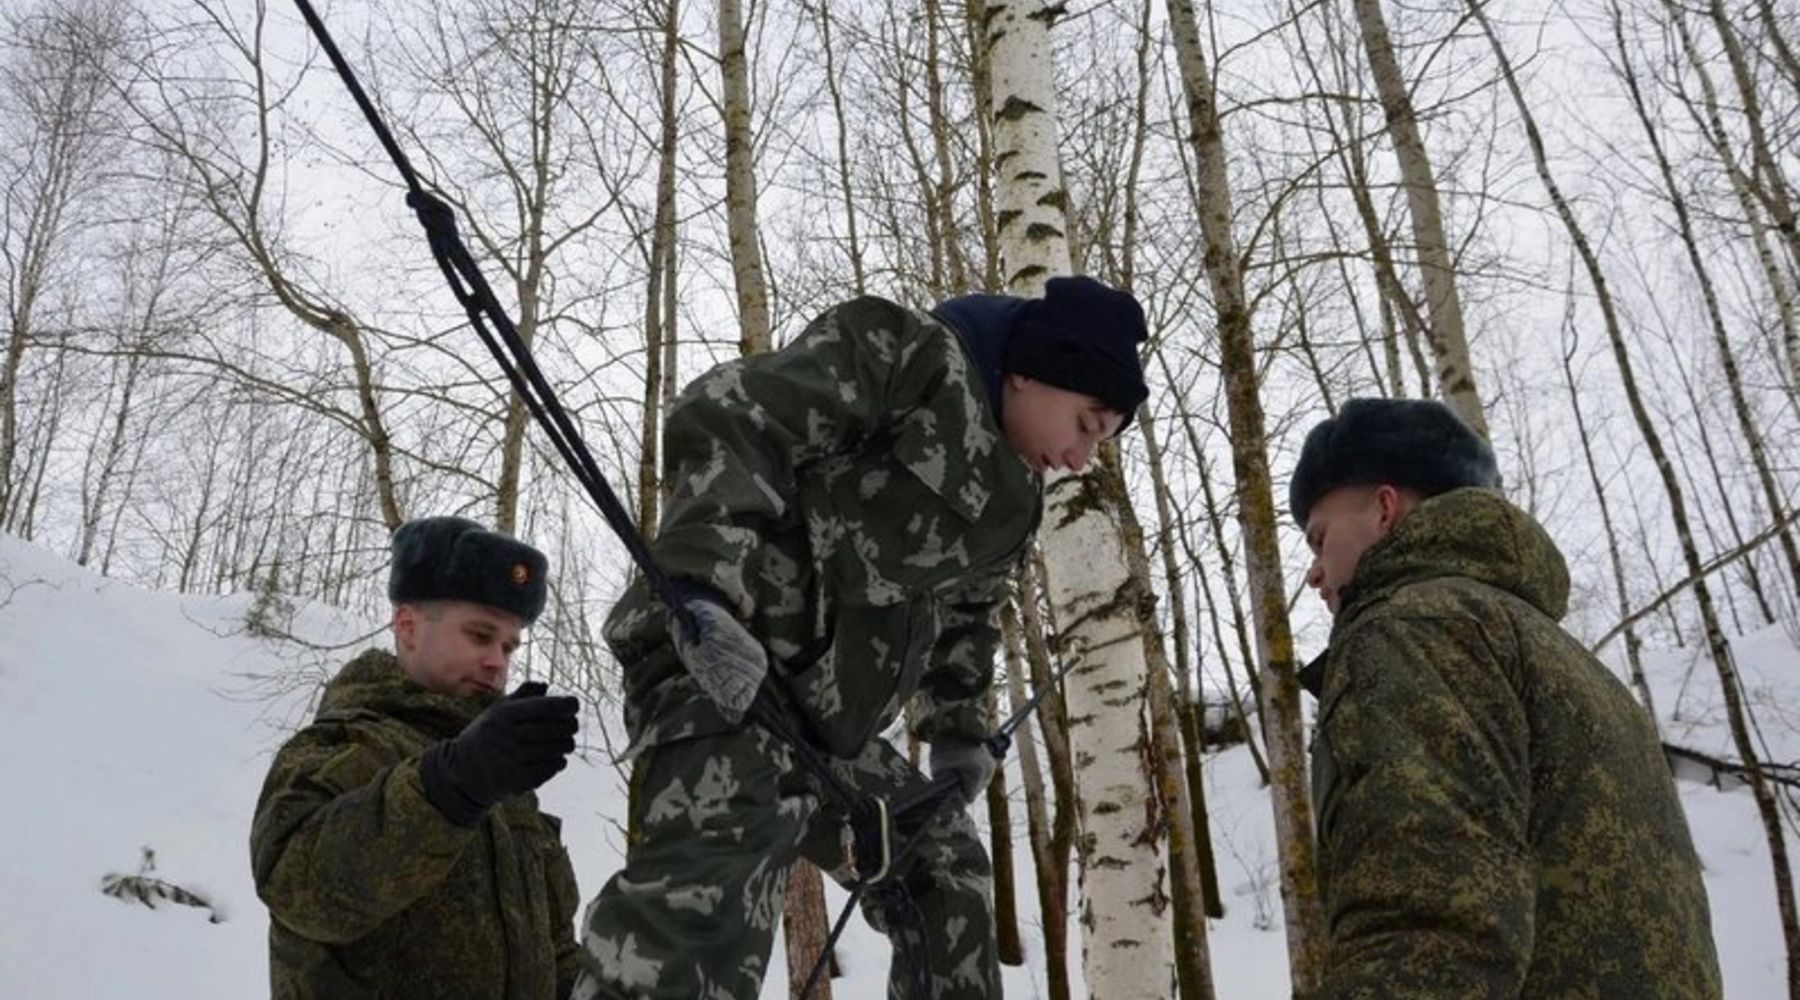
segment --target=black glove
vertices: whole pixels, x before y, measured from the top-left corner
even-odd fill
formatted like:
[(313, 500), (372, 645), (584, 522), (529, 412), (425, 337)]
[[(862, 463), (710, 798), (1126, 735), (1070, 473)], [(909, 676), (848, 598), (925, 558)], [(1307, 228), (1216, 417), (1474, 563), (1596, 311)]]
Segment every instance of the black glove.
[(420, 761), (420, 775), (427, 799), (452, 822), (465, 827), (474, 825), (489, 807), (506, 797), (535, 789), (566, 766), (568, 755), (574, 750), (579, 700), (571, 696), (546, 697), (547, 684), (529, 681), (486, 710), (456, 737), (430, 746)]
[(994, 775), (998, 762), (986, 743), (946, 737), (932, 743), (929, 756), (929, 766), (932, 777), (936, 779), (955, 776), (964, 806), (971, 804), (985, 792)]

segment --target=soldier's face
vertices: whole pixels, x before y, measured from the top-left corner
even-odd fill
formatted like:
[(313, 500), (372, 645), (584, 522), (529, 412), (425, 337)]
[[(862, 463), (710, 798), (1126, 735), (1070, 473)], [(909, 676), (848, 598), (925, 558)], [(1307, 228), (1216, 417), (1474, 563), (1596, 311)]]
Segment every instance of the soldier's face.
[(1411, 496), (1389, 485), (1373, 486), (1346, 486), (1330, 491), (1316, 501), (1310, 509), (1306, 526), (1306, 538), (1314, 557), (1305, 581), (1316, 590), (1334, 615), (1340, 610), (1340, 592), (1351, 580), (1364, 552), (1388, 534), (1412, 505)]
[(394, 627), (398, 658), (406, 675), (430, 691), (457, 697), (505, 691), (511, 654), (519, 645), (523, 622), (517, 615), (489, 606), (461, 601), (445, 601), (395, 606)]
[(1125, 417), (1093, 397), (1053, 386), (1022, 375), (1008, 373), (1004, 383), (1003, 425), (1010, 446), (1039, 474), (1055, 469), (1082, 470), (1099, 444), (1119, 431)]

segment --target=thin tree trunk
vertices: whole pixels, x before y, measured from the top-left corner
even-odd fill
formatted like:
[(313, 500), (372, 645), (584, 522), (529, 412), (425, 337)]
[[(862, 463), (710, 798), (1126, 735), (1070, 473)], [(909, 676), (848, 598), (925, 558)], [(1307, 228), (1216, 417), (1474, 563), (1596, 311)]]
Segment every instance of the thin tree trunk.
[(1049, 854), (1055, 878), (1063, 891), (1057, 898), (1056, 925), (1046, 924), (1047, 953), (1059, 956), (1049, 974), (1062, 977), (1061, 992), (1067, 998), (1070, 989), (1067, 966), (1069, 953), (1067, 899), (1067, 873), (1078, 835), (1078, 804), (1067, 712), (1062, 683), (1053, 678), (1051, 653), (1045, 638), (1049, 633), (1039, 609), (1048, 599), (1044, 592), (1044, 572), (1040, 559), (1034, 559), (1023, 577), (1020, 607), (1022, 630), (1034, 689), (1044, 693), (1035, 714), (1044, 742), (1045, 755), (1055, 794), (1055, 806), (1051, 821)]
[[(1042, 767), (1038, 755), (1038, 746), (1029, 724), (1019, 727), (1013, 739), (1026, 796), (1028, 842), (1031, 850), (1045, 949), (1047, 991), (1050, 1000), (1069, 1000), (1067, 945), (1067, 848), (1058, 851), (1052, 841), (1053, 834)], [(1024, 676), (1029, 671), (1017, 606), (1010, 602), (1002, 607), (1001, 623), (1009, 696), (1013, 712), (1021, 711), (1029, 701)], [(1020, 600), (1030, 600), (1029, 595), (1022, 595)], [(1040, 708), (1038, 718), (1044, 718)]]
[(791, 871), (784, 899), (782, 920), (787, 951), (789, 994), (791, 1000), (830, 1000), (833, 994), (831, 979), (839, 973), (835, 955), (827, 959), (830, 967), (804, 999), (801, 993), (829, 935), (829, 917), (825, 908), (822, 875), (815, 866), (804, 860), (799, 860)]
[(1171, 626), (1170, 642), (1175, 651), (1177, 712), (1194, 839), (1206, 916), (1217, 918), (1223, 915), (1205, 801), (1205, 788), (1201, 782), (1203, 742), (1201, 727), (1195, 724), (1200, 711), (1198, 672), (1192, 657), (1195, 651), (1176, 539), (1182, 528), (1177, 524), (1171, 492), (1164, 467), (1163, 450), (1152, 408), (1145, 406), (1137, 419), (1144, 439), (1158, 516), (1158, 546), (1163, 558), (1163, 569)]
[[(1247, 722), (1254, 717), (1253, 733), (1267, 733), (1266, 715), (1263, 709), (1261, 688), (1256, 685), (1254, 672), (1257, 660), (1252, 650), (1249, 624), (1243, 607), (1236, 575), (1236, 561), (1224, 535), (1225, 513), (1214, 490), (1210, 466), (1202, 443), (1194, 427), (1194, 420), (1178, 388), (1173, 388), (1178, 397), (1181, 425), (1200, 477), (1204, 515), (1208, 524), (1214, 549), (1221, 562), (1222, 587), (1226, 590), (1238, 655), (1250, 679), (1254, 711), (1246, 712), (1236, 686), (1229, 653), (1225, 645), (1209, 574), (1198, 573), (1220, 661), (1226, 675), (1229, 695), (1241, 717)], [(1270, 782), (1269, 766), (1252, 733), (1245, 739), (1264, 785)], [(1172, 389), (1176, 384), (1165, 354), (1160, 348), (1155, 354)], [(1202, 565), (1198, 554), (1189, 546), (1186, 551), (1190, 562), (1196, 566)], [(1183, 534), (1184, 547), (1189, 545)]]
[(744, 28), (739, 0), (718, 0), (718, 26), (722, 82), (726, 167), (726, 200), (728, 237), (739, 317), (741, 354), (752, 354), (769, 350), (772, 345), (767, 285), (764, 277), (757, 216), (757, 193), (754, 172), (754, 146)]
[(1444, 228), (1438, 191), (1430, 160), (1420, 133), (1407, 84), (1396, 58), (1378, 0), (1352, 0), (1370, 66), (1380, 97), (1406, 192), (1426, 295), (1430, 340), (1441, 394), (1448, 405), (1474, 430), (1486, 439), (1488, 431), (1482, 400), (1473, 371), (1456, 282), (1454, 266)]
[[(1581, 393), (1573, 366), (1573, 357), (1578, 343), (1573, 324), (1574, 297), (1571, 289), (1564, 324), (1569, 336), (1562, 354), (1562, 369), (1591, 487), (1596, 499), (1606, 540), (1620, 617), (1631, 614), (1623, 559), (1609, 501), (1597, 465), (1581, 401)], [(1661, 731), (1654, 700), (1643, 669), (1641, 652), (1642, 642), (1634, 629), (1626, 628), (1625, 633), (1628, 679), (1645, 709), (1654, 730)]]
[(859, 296), (867, 293), (867, 283), (854, 192), (851, 180), (848, 123), (843, 100), (842, 86), (833, 45), (830, 0), (819, 0), (812, 6), (819, 26), (825, 66), (825, 80), (832, 106), (836, 131), (836, 174), (842, 200), (847, 231), (846, 251), (851, 265), (854, 291)]
[[(1150, 771), (1169, 841), (1168, 848), (1174, 916), (1172, 931), (1178, 984), (1183, 1000), (1212, 1000), (1214, 993), (1207, 942), (1206, 901), (1194, 812), (1198, 809), (1188, 787), (1178, 716), (1169, 679), (1171, 668), (1164, 649), (1149, 583), (1152, 574), (1141, 528), (1129, 506), (1123, 508), (1124, 549), (1133, 585), (1141, 595), (1135, 602), (1147, 665), (1145, 706), (1150, 728)], [(1114, 475), (1123, 482), (1116, 451), (1108, 449), (1098, 460), (1112, 466)], [(1149, 414), (1146, 406), (1140, 420)]]
[[(1786, 502), (1774, 474), (1769, 454), (1749, 404), (1712, 277), (1701, 252), (1688, 205), (1651, 118), (1633, 79), (1629, 84), (1635, 113), (1646, 134), (1675, 217), (1681, 242), (1696, 276), (1734, 414), (1749, 455), (1773, 523), (1780, 523), (1786, 511)], [(1794, 594), (1800, 598), (1800, 550), (1791, 532), (1782, 530), (1777, 537), (1789, 570)], [(1480, 20), (1496, 53), (1516, 101), (1522, 109), (1525, 102), (1498, 41), (1483, 14)], [(1721, 157), (1729, 160), (1732, 156), (1714, 106), (1713, 119), (1716, 131), (1715, 148)], [(1755, 209), (1746, 197), (1742, 199), (1746, 211)], [(1727, 164), (1735, 179), (1738, 175), (1737, 167)]]
[(943, 19), (938, 0), (924, 0), (923, 5), (927, 43), (924, 65), (928, 118), (936, 173), (928, 194), (937, 222), (938, 238), (941, 242), (946, 267), (947, 291), (954, 295), (970, 291), (969, 268), (963, 252), (955, 215), (954, 198), (956, 184), (950, 152), (950, 134), (952, 127), (945, 110), (945, 91), (940, 71)]
[(1800, 91), (1800, 61), (1783, 33), (1771, 0), (1756, 0), (1756, 5), (1771, 46), (1778, 58), (1778, 63), (1790, 86)]
[[(753, 136), (744, 28), (738, 0), (719, 0), (718, 13), (726, 155), (726, 194), (729, 248), (737, 294), (741, 354), (761, 354), (773, 348), (757, 218)], [(828, 919), (824, 911), (822, 883), (816, 868), (803, 858), (795, 863), (784, 904), (783, 925), (791, 970), (797, 961), (809, 970), (824, 949)], [(805, 974), (790, 979), (790, 988), (796, 1000), (805, 981)], [(829, 998), (829, 984), (821, 984), (814, 995)]]
[[(1014, 853), (1012, 847), (1013, 824), (1004, 767), (997, 769), (984, 794), (989, 824), (990, 857), (993, 871), (993, 887), (998, 955), (1001, 965), (1016, 966), (1024, 965), (1024, 956), (1019, 927)], [(990, 690), (988, 697), (992, 729), (1000, 725), (997, 693)]]
[[(1742, 762), (1750, 770), (1752, 789), (1768, 840), (1785, 947), (1790, 998), (1800, 998), (1800, 916), (1796, 912), (1792, 875), (1778, 806), (1759, 765), (1759, 757), (1748, 728), (1732, 652), (1723, 634), (1694, 539), (1685, 499), (1668, 454), (1641, 397), (1622, 332), (1600, 266), (1582, 230), (1549, 174), (1541, 143), (1528, 116), (1528, 129), (1538, 170), (1594, 284), (1631, 413), (1653, 459), (1669, 503), (1671, 515), (1702, 618), (1707, 644), (1718, 673), (1729, 726)], [(1610, 4), (1613, 31), (1629, 86), (1636, 87), (1617, 2)]]
[(667, 0), (661, 10), (662, 47), (659, 68), (660, 126), (655, 210), (647, 271), (645, 314), (646, 343), (643, 423), (638, 470), (638, 530), (646, 537), (656, 537), (663, 490), (660, 478), (660, 450), (663, 409), (665, 352), (674, 349), (672, 330), (665, 328), (665, 301), (674, 299), (672, 263), (676, 237), (676, 176), (679, 138), (677, 94), (680, 51), (679, 0)]
[(1204, 810), (1193, 801), (1203, 793), (1188, 787), (1188, 772), (1182, 747), (1181, 726), (1165, 664), (1153, 664), (1148, 678), (1148, 699), (1152, 733), (1153, 771), (1164, 814), (1167, 818), (1175, 917), (1174, 938), (1180, 996), (1185, 1000), (1211, 1000), (1215, 995), (1207, 942), (1207, 902), (1202, 871), (1202, 850), (1197, 841), (1206, 827), (1194, 824), (1194, 810)]
[[(1430, 397), (1431, 367), (1420, 346), (1428, 327), (1411, 295), (1406, 290), (1393, 259), (1392, 246), (1373, 200), (1356, 105), (1349, 100), (1338, 100), (1322, 119), (1333, 141), (1346, 184), (1366, 238), (1377, 289), (1392, 394), (1397, 397), (1406, 395), (1401, 370), (1397, 331), (1402, 328), (1420, 385), (1421, 396)], [(1336, 4), (1326, 4), (1320, 9), (1326, 44), (1337, 53), (1345, 50), (1336, 26), (1340, 11)], [(1331, 92), (1302, 33), (1297, 48), (1319, 93)], [(1336, 242), (1336, 228), (1328, 211), (1324, 219)], [(1345, 77), (1340, 58), (1339, 77)], [(1297, 18), (1300, 10), (1290, 6)]]
[[(1792, 266), (1800, 269), (1800, 229), (1786, 175), (1776, 158), (1764, 121), (1760, 98), (1740, 41), (1721, 0), (1709, 0), (1707, 9), (1718, 35), (1740, 99), (1739, 110), (1748, 129), (1755, 190), (1772, 217), (1789, 250)], [(1698, 58), (1681, 13), (1670, 0), (1664, 0), (1664, 5), (1670, 12), (1691, 58)], [(1717, 102), (1711, 91), (1710, 76), (1699, 66), (1708, 94), (1709, 105), (1716, 108)]]
[(985, 0), (965, 0), (964, 9), (970, 56), (977, 144), (974, 168), (976, 183), (976, 215), (983, 251), (979, 286), (985, 291), (996, 292), (1001, 288), (1001, 255), (994, 191), (995, 170), (993, 93), (990, 53), (985, 42), (988, 7)]
[(87, 566), (91, 560), (108, 499), (127, 443), (127, 433), (133, 413), (133, 403), (144, 361), (142, 353), (133, 352), (122, 362), (124, 369), (117, 410), (111, 414), (111, 428), (104, 448), (96, 451), (91, 457), (99, 460), (92, 495), (84, 497), (84, 508), (76, 558), (77, 565)]
[(1260, 398), (1251, 323), (1231, 220), (1232, 194), (1227, 174), (1224, 136), (1191, 0), (1169, 0), (1168, 8), (1188, 114), (1189, 140), (1200, 171), (1195, 207), (1202, 233), (1203, 259), (1217, 314), (1218, 343), (1227, 403), (1241, 526), (1259, 643), (1267, 742), (1292, 983), (1296, 997), (1311, 997), (1322, 985), (1325, 935), (1316, 893), (1316, 864), (1295, 660), (1280, 561), (1280, 547), (1267, 451), (1266, 423)]
[[(1765, 221), (1765, 212), (1776, 213), (1788, 205), (1784, 186), (1778, 173), (1768, 186), (1743, 170), (1734, 151), (1732, 134), (1725, 123), (1716, 88), (1706, 62), (1697, 51), (1680, 9), (1665, 4), (1682, 42), (1682, 48), (1700, 84), (1704, 114), (1694, 110), (1685, 92), (1679, 95), (1722, 165), (1734, 196), (1744, 215), (1744, 224), (1776, 303), (1778, 319), (1782, 328), (1782, 351), (1787, 363), (1791, 395), (1800, 395), (1800, 323), (1795, 316), (1794, 293), (1784, 266), (1769, 248), (1765, 230), (1771, 228), (1784, 237), (1789, 267), (1800, 267), (1800, 254), (1791, 217), (1785, 232), (1779, 223), (1770, 227)], [(1753, 173), (1760, 168), (1762, 158), (1753, 155)], [(1638, 111), (1640, 119), (1648, 119), (1641, 106)]]

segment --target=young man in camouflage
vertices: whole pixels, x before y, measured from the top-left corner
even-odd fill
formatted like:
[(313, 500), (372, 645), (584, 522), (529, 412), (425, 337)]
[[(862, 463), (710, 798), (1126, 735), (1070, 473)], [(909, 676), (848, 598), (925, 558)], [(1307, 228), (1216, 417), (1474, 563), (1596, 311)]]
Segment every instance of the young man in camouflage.
[[(1051, 279), (1044, 300), (969, 295), (926, 314), (870, 297), (826, 311), (784, 350), (722, 364), (692, 383), (670, 411), (664, 458), (673, 495), (654, 552), (661, 566), (686, 589), (698, 634), (676, 627), (641, 580), (632, 586), (607, 620), (606, 637), (626, 670), (626, 720), (640, 758), (639, 839), (589, 912), (584, 947), (589, 957), (576, 997), (755, 998), (760, 990), (790, 867), (802, 855), (840, 879), (847, 877), (839, 829), (785, 746), (741, 719), (765, 676), (791, 705), (844, 780), (893, 802), (927, 783), (881, 735), (910, 699), (917, 736), (930, 742), (933, 775), (955, 775), (965, 805), (982, 792), (996, 764), (981, 742), (988, 730), (987, 696), (998, 640), (996, 609), (1042, 514), (1042, 475), (1051, 468), (1081, 468), (1099, 442), (1118, 433), (1147, 394), (1136, 351), (1146, 332), (1142, 310), (1130, 296), (1087, 278)], [(965, 809), (940, 811), (897, 876), (917, 906), (910, 919), (895, 926), (877, 906), (864, 911), (894, 941), (891, 994), (911, 1000), (920, 978), (937, 1000), (999, 997), (989, 862)]]
[(572, 922), (579, 895), (555, 817), (540, 813), (533, 791), (565, 766), (577, 728), (577, 699), (545, 696), (543, 684), (526, 684), (503, 698), (511, 654), (545, 602), (545, 558), (533, 548), (458, 517), (410, 521), (395, 531), (390, 585), (396, 653), (372, 650), (349, 662), (327, 686), (315, 721), (290, 739), (276, 755), (257, 806), (250, 844), (256, 885), (271, 914), (270, 960), (273, 1000), (436, 999), (561, 1000), (570, 994), (578, 965)]
[(1619, 681), (1558, 623), (1567, 606), (1569, 578), (1563, 557), (1538, 523), (1501, 497), (1495, 459), (1487, 444), (1436, 401), (1357, 399), (1310, 431), (1292, 480), (1289, 505), (1315, 556), (1307, 578), (1335, 614), (1329, 650), (1301, 676), (1320, 704), (1313, 756), (1320, 887), (1329, 931), (1324, 995), (1329, 998), (1564, 997), (1633, 1000), (1717, 998), (1721, 987), (1701, 872), (1673, 784), (1648, 717)]

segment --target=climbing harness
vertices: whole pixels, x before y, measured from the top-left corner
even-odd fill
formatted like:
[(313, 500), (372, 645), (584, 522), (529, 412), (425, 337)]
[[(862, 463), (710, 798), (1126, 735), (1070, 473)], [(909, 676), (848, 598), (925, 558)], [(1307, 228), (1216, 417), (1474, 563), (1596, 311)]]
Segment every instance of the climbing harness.
[[(694, 619), (606, 478), (457, 231), (454, 209), (424, 187), (309, 0), (294, 0), (303, 17), (407, 186), (406, 204), (418, 215), (436, 262), (472, 325), (518, 395), (681, 629), (695, 627)], [(824, 752), (805, 734), (774, 688), (766, 681), (745, 715), (793, 752), (798, 762), (841, 817), (847, 867), (855, 873), (848, 900), (800, 995), (811, 993), (853, 911), (864, 895), (872, 895), (894, 928), (920, 929), (924, 918), (902, 882), (894, 878), (922, 834), (946, 803), (961, 799), (953, 776), (936, 779), (923, 791), (896, 804), (858, 791), (832, 771)], [(997, 761), (1003, 761), (1013, 735), (1048, 689), (1039, 692), (984, 742)], [(922, 956), (914, 956), (912, 989), (918, 1000), (929, 1000), (930, 973)], [(906, 841), (896, 842), (900, 823), (918, 824)], [(894, 940), (902, 948), (903, 935)]]

